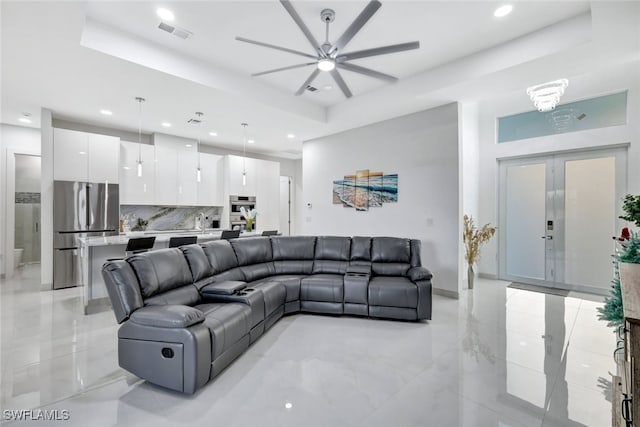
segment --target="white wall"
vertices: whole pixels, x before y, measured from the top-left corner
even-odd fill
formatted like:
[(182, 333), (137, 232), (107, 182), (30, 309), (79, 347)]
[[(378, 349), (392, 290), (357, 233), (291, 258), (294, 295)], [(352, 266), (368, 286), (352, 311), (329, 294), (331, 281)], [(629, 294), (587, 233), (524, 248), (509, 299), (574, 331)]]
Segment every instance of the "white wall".
[[(479, 219), (480, 223), (491, 222), (497, 225), (498, 217), (497, 203), (498, 181), (497, 159), (570, 150), (576, 150), (620, 144), (630, 144), (628, 154), (628, 193), (640, 194), (640, 147), (640, 70), (640, 61), (635, 61), (605, 72), (588, 74), (571, 78), (567, 91), (562, 98), (561, 103), (569, 102), (617, 92), (628, 89), (627, 125), (581, 131), (498, 144), (496, 142), (496, 118), (532, 110), (532, 105), (524, 90), (504, 96), (497, 97), (479, 102), (480, 120), (480, 165), (478, 178), (481, 190), (479, 202)], [(498, 238), (494, 238), (485, 249), (479, 264), (479, 272), (490, 276), (497, 275), (497, 246)]]
[(479, 115), (478, 104), (474, 102), (460, 102), (458, 106), (459, 148), (460, 174), (459, 200), (461, 211), (458, 217), (460, 221), (458, 239), (460, 247), (459, 268), (460, 288), (463, 289), (467, 286), (465, 282), (467, 275), (467, 265), (464, 258), (465, 250), (461, 236), (463, 235), (463, 214), (469, 214), (474, 218), (477, 226), (482, 226), (477, 222), (478, 216), (480, 193), (478, 178), (479, 174), (479, 151), (480, 147), (479, 134)]
[(8, 273), (5, 264), (11, 266), (13, 261), (13, 242), (14, 212), (13, 203), (8, 203), (14, 200), (15, 176), (13, 164), (14, 153), (40, 154), (40, 130), (31, 128), (4, 124), (0, 124), (0, 274)]
[[(304, 205), (302, 215), (302, 233), (312, 235), (346, 235), (394, 236), (422, 239), (422, 263), (434, 272), (434, 286), (456, 297), (458, 293), (459, 227), (459, 173), (457, 103), (440, 107), (306, 142), (303, 146), (303, 171)], [(385, 204), (379, 208), (372, 208), (365, 212), (332, 204), (332, 182), (361, 169), (398, 174), (398, 202)], [(308, 202), (312, 208), (305, 207)]]

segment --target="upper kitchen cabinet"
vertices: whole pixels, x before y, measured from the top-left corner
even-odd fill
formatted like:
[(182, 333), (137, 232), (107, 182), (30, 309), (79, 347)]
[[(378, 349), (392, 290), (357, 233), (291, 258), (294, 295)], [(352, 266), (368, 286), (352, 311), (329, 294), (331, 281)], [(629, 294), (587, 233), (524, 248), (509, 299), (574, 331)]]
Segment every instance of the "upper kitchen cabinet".
[(54, 180), (100, 182), (119, 183), (119, 138), (71, 130), (54, 128)]
[[(120, 166), (119, 170), (120, 188), (120, 204), (142, 204), (149, 205), (155, 203), (155, 150), (153, 145), (144, 144), (122, 141), (120, 144)], [(142, 175), (138, 176), (137, 164), (139, 157), (142, 161)]]
[[(256, 183), (258, 178), (256, 173), (258, 160), (251, 158), (244, 158), (240, 156), (228, 155), (226, 158), (226, 177), (228, 184), (228, 191), (230, 195), (247, 196), (256, 196)], [(246, 172), (245, 182), (243, 184), (243, 172)], [(224, 203), (228, 203), (227, 199)]]
[[(194, 149), (190, 150), (176, 149), (177, 169), (177, 204), (179, 205), (192, 206), (198, 204), (197, 196), (198, 192), (196, 176), (197, 174), (197, 153)], [(195, 144), (188, 144), (193, 145), (195, 149)]]
[(197, 204), (203, 206), (223, 206), (222, 190), (223, 176), (223, 157), (216, 155), (204, 153), (200, 153), (200, 161), (201, 177), (200, 182), (197, 182)]

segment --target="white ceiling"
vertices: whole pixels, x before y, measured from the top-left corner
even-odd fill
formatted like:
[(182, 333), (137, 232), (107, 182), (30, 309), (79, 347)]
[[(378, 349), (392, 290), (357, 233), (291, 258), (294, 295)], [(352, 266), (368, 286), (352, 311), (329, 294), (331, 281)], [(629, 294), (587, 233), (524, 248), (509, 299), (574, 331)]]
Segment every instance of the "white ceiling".
[[(206, 136), (205, 143), (237, 149), (242, 140), (240, 122), (249, 122), (249, 137), (257, 140), (251, 151), (292, 157), (300, 153), (302, 141), (452, 101), (483, 98), (493, 91), (514, 91), (555, 77), (589, 73), (590, 69), (637, 59), (640, 2), (515, 2), (513, 14), (499, 20), (492, 15), (498, 2), (407, 2), (387, 0), (344, 51), (417, 40), (422, 44), (420, 50), (355, 61), (359, 64), (402, 78), (398, 83), (389, 84), (345, 71), (343, 74), (355, 97), (346, 101), (335, 84), (321, 76), (314, 85), (320, 87), (330, 84), (335, 88), (294, 98), (293, 94), (313, 68), (295, 70), (254, 78), (250, 73), (305, 62), (305, 58), (235, 41), (237, 35), (312, 53), (309, 44), (279, 2), (212, 1), (188, 2), (125, 1), (119, 2), (2, 2), (2, 122), (16, 124), (21, 112), (32, 112), (37, 127), (41, 107), (53, 109), (55, 117), (136, 131), (138, 122), (136, 96), (145, 96), (143, 124), (144, 132), (163, 132), (193, 138), (215, 129), (219, 137)], [(335, 40), (365, 6), (366, 1), (338, 2), (298, 1), (292, 3), (319, 41), (325, 39), (319, 13), (328, 6), (337, 12), (330, 39)], [(185, 41), (157, 29), (156, 7), (168, 7), (176, 14), (175, 24), (194, 32), (193, 38)], [(199, 128), (185, 123), (197, 111), (204, 111), (205, 124)], [(115, 114), (109, 117), (100, 115), (99, 109), (109, 108)], [(174, 124), (170, 129), (160, 127), (163, 120)], [(498, 83), (486, 84), (492, 76), (500, 76)], [(297, 136), (292, 140), (286, 137), (288, 132)]]

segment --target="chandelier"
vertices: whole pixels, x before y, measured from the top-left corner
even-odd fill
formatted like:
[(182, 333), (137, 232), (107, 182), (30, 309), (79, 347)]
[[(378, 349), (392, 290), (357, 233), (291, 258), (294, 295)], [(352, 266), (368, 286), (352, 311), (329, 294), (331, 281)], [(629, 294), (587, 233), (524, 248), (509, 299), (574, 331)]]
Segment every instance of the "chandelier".
[(558, 103), (565, 90), (568, 85), (568, 79), (560, 79), (557, 80), (537, 85), (527, 88), (526, 92), (537, 109), (541, 112), (545, 112), (553, 110)]

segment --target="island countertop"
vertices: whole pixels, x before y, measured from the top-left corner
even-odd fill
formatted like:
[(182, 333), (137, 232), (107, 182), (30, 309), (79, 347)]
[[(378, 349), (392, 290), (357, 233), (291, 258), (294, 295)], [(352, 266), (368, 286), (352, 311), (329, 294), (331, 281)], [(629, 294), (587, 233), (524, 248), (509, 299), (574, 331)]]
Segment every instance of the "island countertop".
[[(111, 236), (98, 236), (79, 238), (80, 243), (88, 247), (97, 246), (122, 245), (126, 245), (131, 238), (150, 237), (156, 236), (155, 243), (163, 243), (168, 242), (171, 237), (196, 236), (199, 243), (211, 240), (220, 239), (222, 232), (220, 229), (209, 229), (202, 233), (202, 231), (190, 231), (186, 230), (149, 232), (136, 232)], [(240, 237), (249, 237), (261, 235), (261, 232), (255, 231), (250, 232), (242, 232)]]

